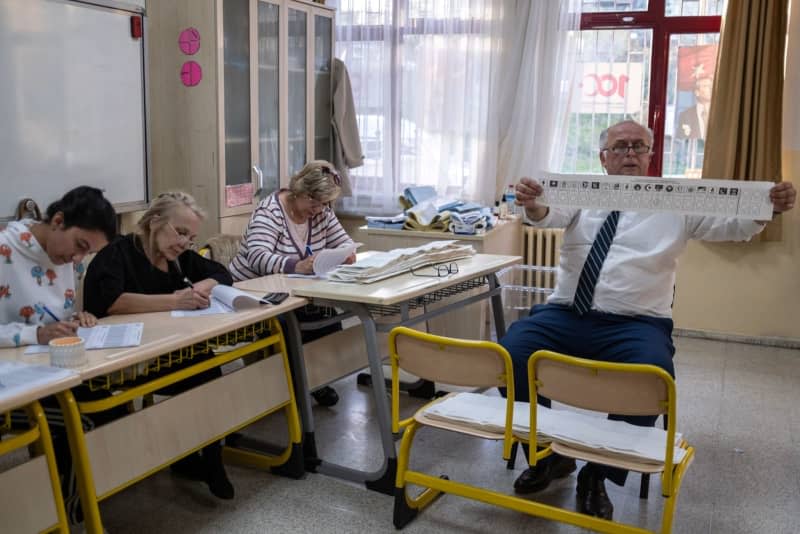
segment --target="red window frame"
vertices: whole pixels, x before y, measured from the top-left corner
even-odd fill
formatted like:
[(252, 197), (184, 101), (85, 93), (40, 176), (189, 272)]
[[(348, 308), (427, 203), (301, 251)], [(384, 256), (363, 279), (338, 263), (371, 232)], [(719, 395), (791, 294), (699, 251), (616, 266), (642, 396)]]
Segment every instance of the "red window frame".
[(649, 171), (651, 176), (660, 176), (663, 168), (663, 151), (666, 101), (667, 95), (667, 77), (669, 65), (669, 48), (671, 36), (675, 34), (720, 33), (722, 17), (718, 15), (710, 16), (666, 16), (665, 0), (649, 0), (647, 11), (604, 12), (581, 13), (581, 30), (649, 29), (653, 31), (650, 81), (650, 100), (648, 112), (648, 126), (654, 131), (653, 155)]

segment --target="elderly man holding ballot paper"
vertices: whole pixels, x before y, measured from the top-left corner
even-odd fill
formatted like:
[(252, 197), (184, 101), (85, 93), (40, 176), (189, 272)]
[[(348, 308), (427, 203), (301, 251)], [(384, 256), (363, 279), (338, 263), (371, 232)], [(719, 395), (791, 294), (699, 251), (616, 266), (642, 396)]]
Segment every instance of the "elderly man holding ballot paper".
[[(545, 188), (532, 178), (522, 178), (516, 187), (517, 204), (524, 207), (525, 222), (538, 227), (564, 227), (565, 231), (556, 288), (546, 304), (534, 306), (529, 316), (512, 324), (501, 342), (514, 359), (516, 400), (529, 401), (527, 385), (527, 360), (533, 352), (544, 349), (596, 360), (657, 365), (673, 375), (672, 308), (677, 260), (690, 239), (713, 241), (746, 241), (764, 228), (765, 221), (684, 214), (673, 211), (626, 211), (549, 207), (539, 202)], [(599, 142), (599, 158), (608, 175), (646, 176), (652, 154), (653, 134), (649, 129), (633, 121), (622, 121), (602, 132)], [(610, 519), (614, 510), (603, 485), (606, 478), (622, 486), (628, 472), (588, 462), (578, 474), (577, 493), (578, 511)], [(575, 460), (553, 454), (522, 473), (514, 485), (516, 493), (532, 493), (544, 489), (552, 479), (567, 476), (576, 469)], [(783, 182), (771, 187), (768, 194), (776, 214), (794, 207), (797, 194), (792, 184)], [(654, 426), (656, 416), (611, 417), (642, 426)], [(549, 399), (540, 398), (539, 403), (549, 406)]]

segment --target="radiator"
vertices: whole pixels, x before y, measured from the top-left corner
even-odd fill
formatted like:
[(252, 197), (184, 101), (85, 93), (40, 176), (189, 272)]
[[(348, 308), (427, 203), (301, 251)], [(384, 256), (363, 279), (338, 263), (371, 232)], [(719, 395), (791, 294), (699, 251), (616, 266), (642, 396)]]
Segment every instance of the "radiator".
[(524, 264), (512, 266), (499, 272), (506, 325), (527, 315), (533, 305), (544, 303), (552, 292), (556, 281), (556, 271), (559, 261), (559, 254), (563, 236), (563, 229), (543, 229), (523, 226), (523, 252)]
[[(523, 254), (525, 264), (537, 267), (555, 268), (559, 265), (560, 249), (563, 237), (563, 229), (546, 229), (523, 226)], [(553, 288), (555, 281), (555, 272), (547, 270), (537, 270), (533, 269), (526, 273), (525, 285), (532, 287), (545, 288)]]

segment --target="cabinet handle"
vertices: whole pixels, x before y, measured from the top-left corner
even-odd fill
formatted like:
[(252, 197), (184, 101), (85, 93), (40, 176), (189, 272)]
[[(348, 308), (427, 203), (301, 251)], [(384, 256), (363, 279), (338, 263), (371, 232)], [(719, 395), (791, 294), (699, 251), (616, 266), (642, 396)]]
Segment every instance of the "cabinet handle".
[(262, 196), (264, 192), (263, 176), (263, 172), (261, 170), (257, 165), (253, 165), (251, 169), (255, 172), (258, 179), (258, 188), (254, 196), (259, 196), (257, 197), (263, 198)]

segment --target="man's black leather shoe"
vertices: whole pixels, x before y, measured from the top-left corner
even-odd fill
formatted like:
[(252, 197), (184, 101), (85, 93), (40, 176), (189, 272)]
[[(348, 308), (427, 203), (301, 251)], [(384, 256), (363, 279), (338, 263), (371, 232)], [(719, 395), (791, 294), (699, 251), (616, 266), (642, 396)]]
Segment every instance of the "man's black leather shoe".
[(603, 476), (599, 475), (596, 466), (587, 463), (578, 474), (577, 493), (577, 508), (580, 513), (599, 517), (605, 519), (611, 520), (613, 515), (613, 505), (610, 500), (605, 489)]
[(525, 470), (517, 479), (514, 484), (514, 491), (519, 494), (526, 494), (538, 492), (546, 488), (552, 480), (565, 477), (575, 471), (577, 467), (574, 459), (565, 457), (557, 454), (554, 454), (539, 461), (536, 466)]

